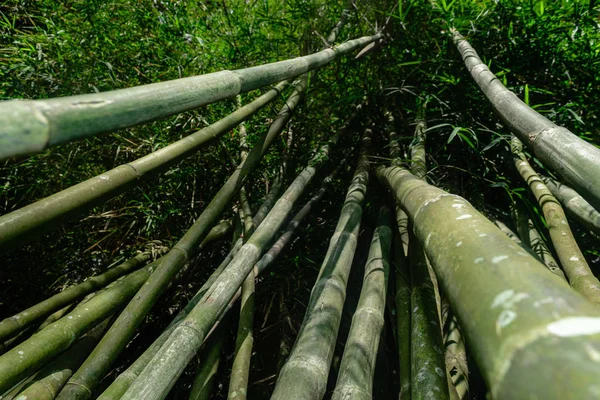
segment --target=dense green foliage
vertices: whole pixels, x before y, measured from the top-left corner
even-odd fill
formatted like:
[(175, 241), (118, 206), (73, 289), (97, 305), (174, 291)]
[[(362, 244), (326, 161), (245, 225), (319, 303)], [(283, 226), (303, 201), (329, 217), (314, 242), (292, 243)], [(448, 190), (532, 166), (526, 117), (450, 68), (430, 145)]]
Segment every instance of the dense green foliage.
[[(449, 27), (457, 27), (501, 81), (538, 112), (600, 147), (600, 7), (594, 0), (529, 1), (417, 0), (295, 0), (205, 1), (157, 0), (89, 1), (7, 0), (0, 5), (0, 100), (19, 98), (35, 99), (111, 90), (222, 70), (249, 67), (317, 51), (345, 8), (351, 10), (337, 42), (383, 30), (386, 39), (381, 47), (361, 58), (345, 57), (311, 75), (307, 99), (291, 122), (293, 146), (286, 150), (286, 134), (279, 138), (247, 185), (252, 204), (259, 204), (278, 169), (283, 155), (289, 152), (288, 182), (311, 159), (311, 151), (346, 123), (356, 103), (369, 96), (359, 122), (375, 124), (372, 162), (389, 159), (384, 111), (392, 111), (405, 155), (411, 141), (418, 108), (426, 102), (428, 182), (466, 198), (483, 214), (512, 226), (510, 204), (523, 203), (545, 240), (549, 236), (541, 210), (514, 168), (509, 145), (510, 136), (470, 76), (449, 37)], [(238, 133), (236, 129), (205, 150), (97, 208), (80, 220), (68, 223), (3, 257), (0, 279), (4, 284), (0, 304), (0, 317), (9, 316), (134, 255), (136, 251), (174, 244), (190, 226), (234, 169), (229, 157), (238, 155)], [(235, 101), (228, 100), (152, 123), (56, 147), (30, 157), (10, 160), (0, 165), (0, 213), (7, 213), (121, 164), (141, 157), (206, 126), (236, 109)], [(309, 297), (309, 290), (321, 265), (355, 162), (334, 183), (332, 191), (308, 218), (299, 238), (284, 252), (257, 286), (257, 328), (250, 393), (258, 399), (272, 392), (279, 350), (271, 344), (297, 334)], [(103, 388), (144, 350), (197, 290), (227, 251), (227, 240), (201, 254), (192, 267), (193, 272), (166, 292), (141, 327), (140, 334), (118, 360), (116, 370), (101, 384)], [(364, 265), (378, 207), (371, 207), (382, 194), (373, 182), (354, 265)], [(593, 272), (598, 275), (599, 254), (593, 238), (584, 227), (570, 220), (574, 234)], [(246, 123), (251, 145), (265, 132), (283, 101), (277, 100)], [(349, 331), (352, 307), (359, 300), (361, 272), (351, 272), (346, 309), (342, 318), (342, 333)], [(361, 129), (351, 130), (331, 156), (335, 163), (358, 142)], [(188, 391), (196, 371), (194, 362), (171, 394), (174, 398)], [(375, 384), (375, 397), (390, 382), (395, 385), (397, 377), (391, 374)], [(471, 392), (476, 398), (486, 392), (476, 372)], [(536, 158), (530, 158), (536, 171), (553, 176)], [(265, 90), (242, 95), (243, 103), (251, 102)], [(230, 364), (221, 363), (221, 380), (226, 382)], [(390, 329), (382, 346), (394, 346)], [(226, 339), (225, 348), (233, 349), (232, 339)], [(387, 361), (378, 360), (378, 369), (383, 370)], [(341, 357), (343, 349), (339, 343), (335, 355)], [(226, 384), (217, 395), (227, 396)]]

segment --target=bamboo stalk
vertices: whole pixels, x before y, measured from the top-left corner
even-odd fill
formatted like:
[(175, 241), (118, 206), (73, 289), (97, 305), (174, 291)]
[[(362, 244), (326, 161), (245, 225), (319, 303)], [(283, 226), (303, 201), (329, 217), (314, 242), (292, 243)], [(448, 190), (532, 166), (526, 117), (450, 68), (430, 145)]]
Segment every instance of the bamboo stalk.
[(66, 349), (84, 332), (116, 311), (131, 299), (148, 278), (156, 266), (158, 260), (146, 267), (132, 273), (109, 289), (100, 292), (92, 298), (81, 308), (76, 308), (66, 316), (60, 319), (9, 351), (0, 356), (0, 392), (7, 390), (22, 379), (44, 365)]
[(600, 234), (600, 214), (595, 208), (573, 189), (551, 178), (542, 176), (541, 178), (552, 193), (563, 205), (568, 212), (580, 223), (596, 234)]
[(5, 319), (0, 322), (0, 342), (7, 340), (15, 335), (21, 330), (58, 310), (65, 307), (88, 294), (101, 288), (121, 277), (139, 268), (147, 262), (153, 256), (148, 251), (137, 255), (123, 263), (110, 269), (106, 272), (100, 275), (94, 276), (79, 284), (68, 288), (57, 294), (11, 317)]
[(388, 278), (389, 274), (390, 250), (392, 238), (390, 215), (388, 208), (384, 206), (380, 209), (377, 227), (373, 235), (365, 267), (363, 284), (357, 307), (352, 319), (350, 330), (343, 354), (336, 386), (331, 400), (354, 399), (372, 399), (373, 383), (375, 364), (381, 333), (385, 320), (384, 316)]
[(67, 350), (41, 370), (30, 383), (29, 382), (18, 395), (17, 399), (22, 400), (30, 399), (41, 400), (53, 400), (72, 374), (83, 362), (87, 356), (93, 349), (103, 334), (110, 325), (112, 318), (109, 317), (79, 339)]
[(600, 281), (594, 276), (572, 234), (562, 207), (531, 166), (522, 151), (522, 144), (514, 135), (510, 143), (516, 168), (529, 187), (536, 198), (544, 214), (552, 242), (571, 286), (596, 305), (600, 305)]
[(216, 376), (218, 371), (222, 349), (226, 335), (225, 327), (229, 325), (222, 323), (206, 342), (203, 350), (200, 356), (201, 365), (192, 385), (188, 400), (209, 400), (216, 382)]
[[(196, 294), (183, 309), (178, 314), (169, 325), (144, 353), (126, 370), (121, 373), (114, 381), (100, 396), (97, 400), (119, 400), (144, 369), (150, 362), (158, 351), (166, 341), (177, 326), (183, 322), (189, 313), (204, 297), (212, 285), (222, 273), (242, 247), (243, 243), (242, 238), (236, 238), (231, 250), (222, 262)], [(281, 185), (281, 180), (277, 180), (272, 186), (272, 189), (266, 197), (263, 203), (256, 214), (253, 221), (256, 226), (260, 225), (277, 199)]]
[(207, 143), (225, 133), (253, 115), (259, 110), (276, 99), (287, 86), (289, 82), (281, 82), (257, 99), (214, 123), (180, 140), (138, 159), (122, 165), (14, 211), (0, 217), (0, 252), (9, 250), (62, 223), (125, 191), (134, 186), (140, 181), (168, 168), (177, 162), (195, 153)]
[(420, 180), (405, 170), (394, 167), (377, 169), (378, 178), (392, 189), (394, 195), (414, 222), (415, 234), (421, 242), (467, 338), (473, 354), (495, 399), (514, 399), (529, 398), (533, 392), (542, 400), (566, 400), (586, 398), (595, 390), (600, 369), (600, 363), (590, 354), (589, 349), (600, 348), (600, 310), (544, 269), (536, 259), (520, 249), (493, 224), (461, 197), (449, 194)]
[(600, 149), (580, 138), (565, 128), (558, 126), (535, 111), (523, 102), (513, 93), (504, 86), (481, 60), (476, 52), (457, 30), (452, 29), (453, 40), (460, 53), (467, 68), (500, 117), (513, 133), (529, 146), (540, 160), (555, 171), (574, 187), (595, 208), (600, 208)]
[(382, 38), (380, 33), (372, 36), (358, 38), (310, 55), (233, 71), (226, 70), (213, 73), (107, 92), (41, 100), (14, 100), (3, 102), (0, 108), (0, 159), (37, 152), (54, 145), (151, 121), (193, 109), (283, 80), (296, 77), (325, 65), (340, 56), (361, 48)]
[(452, 399), (454, 394), (451, 390), (454, 389), (456, 398), (462, 400), (468, 398), (469, 385), (468, 378), (468, 370), (465, 343), (456, 317), (451, 311), (448, 303), (446, 300), (444, 312), (446, 314), (444, 324), (446, 327), (444, 340), (446, 368), (448, 372), (448, 377), (450, 381), (450, 396)]
[(325, 144), (310, 163), (294, 181), (278, 201), (262, 223), (244, 245), (228, 266), (211, 287), (209, 294), (191, 311), (183, 322), (175, 328), (167, 340), (151, 361), (123, 396), (122, 400), (140, 399), (151, 400), (164, 398), (200, 346), (217, 318), (223, 313), (273, 237), (284, 222), (296, 201), (313, 177), (319, 164), (323, 162), (329, 147)]
[(306, 79), (302, 79), (271, 125), (268, 131), (253, 148), (246, 159), (239, 165), (192, 226), (170, 252), (166, 254), (152, 276), (117, 319), (85, 362), (73, 376), (58, 397), (59, 400), (69, 400), (75, 398), (89, 398), (92, 390), (108, 370), (111, 365), (133, 336), (137, 328), (168, 285), (189, 259), (197, 250), (197, 246), (208, 233), (208, 229), (242, 186), (250, 173), (256, 168), (269, 147), (292, 116), (294, 110), (302, 98), (306, 85)]
[[(362, 214), (362, 208), (369, 176), (369, 169), (365, 146), (364, 145), (335, 230), (316, 282), (313, 288), (306, 314), (292, 351), (287, 361), (281, 370), (271, 400), (290, 399), (320, 399), (325, 393), (327, 378), (332, 359), (345, 297), (346, 284), (354, 255)], [(367, 129), (362, 143), (369, 144), (371, 132)]]

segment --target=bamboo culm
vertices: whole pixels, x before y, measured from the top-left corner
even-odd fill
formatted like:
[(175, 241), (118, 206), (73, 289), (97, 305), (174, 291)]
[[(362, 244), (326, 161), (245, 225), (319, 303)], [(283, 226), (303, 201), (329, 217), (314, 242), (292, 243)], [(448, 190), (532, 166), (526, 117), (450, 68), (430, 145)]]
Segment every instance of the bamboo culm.
[(285, 221), (293, 206), (313, 177), (317, 167), (325, 158), (323, 152), (329, 150), (325, 145), (311, 162), (294, 181), (278, 201), (262, 223), (244, 245), (225, 270), (214, 283), (206, 297), (192, 310), (184, 321), (175, 329), (161, 348), (124, 395), (121, 400), (143, 399), (152, 400), (165, 398), (171, 388), (199, 347), (216, 320), (223, 313), (273, 237)]
[(519, 139), (513, 136), (511, 142), (511, 147), (516, 168), (534, 195), (543, 212), (551, 239), (565, 273), (571, 286), (596, 305), (600, 305), (600, 282), (594, 275), (587, 263), (569, 227), (566, 216), (560, 204), (530, 165), (522, 151), (522, 144)]
[(460, 53), (467, 68), (478, 85), (508, 128), (533, 150), (537, 158), (561, 176), (576, 189), (595, 209), (600, 209), (600, 149), (580, 138), (565, 128), (558, 126), (528, 106), (502, 84), (482, 61), (474, 49), (457, 30), (451, 29), (453, 40)]
[(134, 296), (139, 289), (146, 281), (156, 266), (158, 260), (146, 267), (130, 274), (121, 281), (117, 282), (112, 287), (102, 291), (93, 297), (81, 308), (76, 308), (66, 316), (60, 319), (9, 351), (0, 356), (0, 392), (7, 390), (22, 379), (44, 365), (66, 349), (84, 332), (115, 312)]
[(189, 259), (197, 250), (198, 245), (208, 233), (208, 227), (212, 225), (230, 201), (243, 185), (249, 174), (256, 168), (269, 147), (291, 117), (294, 110), (302, 98), (306, 85), (306, 80), (302, 79), (265, 134), (253, 148), (246, 159), (239, 165), (192, 226), (172, 249), (162, 259), (155, 272), (117, 319), (88, 358), (67, 384), (59, 395), (58, 400), (85, 399), (89, 397), (93, 389), (108, 370), (111, 365), (133, 336), (137, 328), (168, 285)]
[(600, 234), (600, 214), (595, 208), (573, 189), (551, 178), (542, 176), (543, 181), (553, 194), (564, 206), (567, 211), (580, 223), (596, 234)]
[(0, 252), (9, 250), (62, 223), (121, 193), (135, 185), (140, 181), (170, 167), (177, 162), (195, 153), (210, 141), (222, 135), (253, 115), (259, 110), (276, 99), (287, 86), (289, 82), (282, 82), (255, 100), (216, 122), (201, 130), (143, 157), (122, 165), (26, 206), (0, 217)]
[[(204, 297), (212, 285), (225, 269), (241, 248), (243, 244), (243, 238), (237, 238), (231, 250), (225, 258), (196, 294), (156, 340), (152, 344), (129, 368), (121, 373), (113, 382), (100, 396), (97, 400), (119, 400), (148, 364), (166, 341), (175, 328), (182, 322), (183, 322), (189, 313)], [(255, 215), (253, 220), (254, 226), (259, 226), (273, 206), (278, 197), (281, 186), (281, 180), (278, 179), (273, 185), (271, 190)]]
[(0, 343), (16, 335), (19, 331), (58, 310), (67, 306), (73, 302), (82, 298), (86, 295), (103, 287), (122, 276), (127, 274), (141, 267), (153, 256), (147, 252), (139, 254), (123, 263), (112, 268), (100, 275), (94, 276), (87, 280), (77, 285), (70, 287), (55, 295), (11, 317), (5, 319), (0, 322)]
[[(514, 399), (527, 398), (532, 393), (546, 400), (572, 400), (590, 397), (596, 389), (597, 377), (600, 373), (600, 360), (590, 356), (589, 349), (600, 348), (600, 310), (551, 274), (532, 256), (519, 247), (464, 199), (427, 184), (405, 170), (395, 167), (382, 167), (377, 170), (378, 178), (389, 187), (414, 223), (414, 230), (430, 261), (466, 336), (472, 354), (481, 370), (494, 399)], [(569, 372), (556, 374), (556, 365), (561, 365), (561, 371)]]
[(375, 364), (381, 333), (385, 320), (384, 316), (390, 259), (390, 251), (392, 239), (391, 220), (389, 209), (382, 206), (379, 212), (378, 224), (372, 239), (365, 268), (363, 284), (357, 307), (352, 319), (350, 330), (341, 362), (336, 386), (331, 400), (355, 399), (372, 400), (372, 395)]
[(293, 78), (326, 65), (337, 57), (361, 48), (382, 38), (380, 33), (372, 36), (351, 40), (334, 47), (310, 55), (273, 63), (232, 71), (226, 70), (209, 74), (100, 93), (41, 100), (14, 100), (3, 102), (0, 109), (0, 161), (10, 157), (38, 152), (50, 146), (151, 121), (193, 109), (283, 80)]
[(305, 316), (290, 356), (281, 370), (271, 400), (292, 399), (296, 400), (307, 399), (321, 399), (325, 393), (327, 380), (339, 327), (345, 296), (346, 286), (356, 247), (362, 212), (362, 208), (369, 178), (369, 169), (365, 143), (369, 144), (371, 131), (367, 129), (363, 138), (363, 148), (337, 224), (311, 295)]

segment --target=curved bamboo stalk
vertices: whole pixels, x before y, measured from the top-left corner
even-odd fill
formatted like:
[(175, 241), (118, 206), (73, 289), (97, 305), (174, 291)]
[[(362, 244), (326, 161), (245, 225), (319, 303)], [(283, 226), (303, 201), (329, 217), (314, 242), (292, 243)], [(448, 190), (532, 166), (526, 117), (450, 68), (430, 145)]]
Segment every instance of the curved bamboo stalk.
[[(177, 326), (183, 322), (189, 313), (204, 297), (213, 284), (229, 264), (242, 247), (243, 243), (242, 238), (236, 238), (231, 250), (219, 266), (208, 279), (184, 308), (178, 314), (162, 333), (152, 344), (127, 370), (123, 371), (105, 391), (100, 396), (97, 400), (119, 400), (152, 359), (166, 341)], [(272, 186), (271, 190), (256, 214), (253, 221), (256, 226), (260, 225), (277, 199), (281, 188), (281, 180), (278, 179)]]
[(354, 399), (372, 400), (373, 382), (375, 363), (382, 329), (385, 321), (384, 317), (390, 258), (390, 251), (392, 238), (391, 221), (389, 209), (385, 206), (379, 210), (378, 224), (372, 239), (365, 268), (363, 285), (357, 307), (352, 319), (350, 330), (339, 369), (339, 373), (335, 389), (331, 400)]
[(93, 297), (82, 308), (77, 308), (67, 315), (34, 335), (30, 338), (4, 354), (0, 358), (0, 392), (7, 390), (23, 378), (29, 375), (65, 350), (84, 332), (116, 311), (132, 298), (149, 277), (159, 261), (158, 260), (146, 267), (130, 274), (112, 287), (102, 291)]
[(17, 399), (22, 400), (32, 399), (39, 400), (53, 400), (72, 374), (83, 362), (87, 356), (93, 349), (112, 321), (111, 316), (79, 339), (66, 351), (50, 363), (38, 373), (36, 374), (34, 379), (24, 387), (17, 397)]
[(50, 146), (151, 121), (193, 109), (283, 80), (296, 77), (327, 64), (337, 57), (361, 48), (382, 38), (380, 33), (372, 36), (351, 40), (334, 47), (310, 55), (244, 69), (230, 71), (226, 70), (209, 74), (100, 93), (41, 100), (14, 100), (3, 102), (0, 111), (0, 159), (38, 152)]
[(481, 60), (475, 50), (456, 30), (452, 29), (453, 40), (460, 53), (467, 68), (500, 117), (515, 135), (533, 149), (535, 154), (543, 163), (551, 168), (577, 189), (581, 195), (596, 208), (600, 208), (600, 150), (593, 145), (583, 140), (565, 128), (558, 126), (535, 111), (524, 103), (513, 93), (504, 86)]
[(600, 234), (600, 214), (595, 208), (573, 189), (551, 178), (547, 177), (541, 176), (542, 179), (552, 193), (563, 205), (570, 214), (580, 223), (596, 234)]
[[(290, 356), (281, 370), (271, 400), (290, 399), (321, 399), (325, 393), (327, 378), (332, 359), (345, 297), (346, 284), (354, 255), (362, 214), (362, 206), (366, 192), (369, 175), (369, 169), (365, 146), (362, 151), (335, 230), (316, 282), (313, 288), (303, 323)], [(367, 129), (362, 143), (369, 144), (371, 131)]]
[(243, 185), (248, 176), (258, 165), (271, 144), (292, 116), (294, 110), (302, 98), (307, 85), (306, 79), (302, 79), (271, 125), (268, 131), (254, 147), (247, 157), (236, 169), (195, 222), (173, 249), (163, 257), (162, 261), (148, 281), (120, 315), (92, 353), (70, 380), (58, 397), (59, 400), (69, 400), (75, 398), (88, 399), (93, 389), (108, 370), (111, 365), (133, 336), (137, 328), (168, 285), (189, 259), (197, 250), (197, 245), (208, 233), (208, 228), (215, 220)]
[(163, 399), (200, 346), (216, 320), (223, 313), (273, 237), (284, 222), (295, 203), (313, 177), (318, 166), (325, 160), (329, 147), (325, 144), (310, 163), (294, 181), (278, 201), (262, 223), (211, 287), (209, 294), (190, 312), (186, 318), (172, 333), (153, 359), (129, 388), (122, 398), (124, 400), (141, 399), (148, 400)]
[[(494, 222), (497, 227), (519, 246), (545, 264), (551, 271), (555, 268), (559, 269), (554, 273), (558, 275), (562, 273), (558, 264), (550, 253), (545, 244), (538, 235), (537, 240), (534, 240), (534, 235), (537, 235), (537, 231), (533, 225), (525, 231), (529, 235), (528, 242), (540, 243), (544, 247), (542, 255), (543, 258), (527, 244), (522, 241), (517, 234), (512, 231), (506, 224), (499, 220), (495, 220)], [(530, 220), (529, 221), (532, 225), (534, 223)], [(566, 280), (563, 273), (562, 277)]]
[(593, 274), (575, 240), (570, 229), (563, 210), (558, 201), (552, 194), (528, 162), (522, 151), (522, 143), (513, 135), (511, 146), (516, 167), (536, 198), (543, 212), (553, 244), (571, 286), (595, 304), (600, 306), (600, 282)]
[(600, 348), (600, 310), (544, 269), (535, 258), (515, 246), (511, 240), (465, 200), (421, 181), (405, 170), (393, 167), (377, 169), (378, 178), (389, 187), (414, 222), (414, 229), (460, 322), (476, 360), (491, 391), (492, 399), (516, 399), (527, 398), (533, 393), (546, 400), (574, 400), (588, 397), (596, 388), (600, 365), (596, 358), (590, 356), (589, 349)]
[(26, 206), (0, 217), (0, 252), (8, 250), (80, 214), (136, 185), (139, 181), (167, 168), (179, 161), (197, 152), (203, 145), (225, 133), (253, 115), (259, 110), (276, 99), (287, 86), (289, 82), (281, 82), (257, 99), (207, 127), (156, 151), (138, 159), (122, 165)]
[(146, 252), (137, 255), (123, 263), (110, 269), (106, 272), (100, 275), (94, 276), (79, 284), (72, 286), (53, 296), (11, 317), (5, 319), (0, 322), (0, 342), (4, 341), (16, 335), (19, 331), (58, 310), (66, 306), (90, 293), (104, 287), (118, 278), (131, 272), (139, 268), (152, 258), (152, 253)]

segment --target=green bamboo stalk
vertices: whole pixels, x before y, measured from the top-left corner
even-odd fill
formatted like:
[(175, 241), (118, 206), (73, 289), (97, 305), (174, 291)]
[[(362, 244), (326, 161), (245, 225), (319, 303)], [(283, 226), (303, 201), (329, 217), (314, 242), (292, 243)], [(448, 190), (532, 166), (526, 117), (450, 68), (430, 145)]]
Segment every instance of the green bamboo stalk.
[[(366, 192), (369, 175), (369, 169), (365, 146), (364, 145), (335, 230), (316, 282), (313, 288), (303, 323), (289, 358), (281, 370), (271, 400), (290, 399), (321, 399), (325, 393), (328, 374), (332, 360), (344, 302), (346, 286), (356, 247), (362, 213), (362, 206)], [(362, 143), (369, 144), (371, 132), (367, 129)]]
[(416, 123), (413, 141), (410, 146), (411, 154), (411, 170), (414, 175), (425, 180), (427, 175), (426, 154), (425, 146), (426, 138), (426, 131), (427, 127), (425, 117), (425, 105), (419, 107)]
[(210, 336), (205, 343), (204, 348), (200, 355), (201, 366), (194, 380), (188, 400), (209, 400), (216, 382), (216, 377), (219, 367), (222, 348), (225, 340), (226, 334), (225, 328), (228, 324), (221, 323), (213, 335)]
[(32, 382), (28, 383), (15, 399), (18, 400), (25, 400), (29, 399), (42, 400), (53, 400), (72, 374), (81, 364), (92, 350), (100, 339), (103, 334), (110, 325), (112, 318), (109, 317), (75, 342), (70, 348), (50, 363), (37, 374)]
[(577, 190), (596, 209), (600, 209), (600, 149), (582, 139), (565, 128), (558, 126), (538, 113), (523, 102), (503, 85), (482, 61), (474, 49), (456, 30), (452, 29), (453, 40), (460, 53), (467, 68), (500, 117), (509, 128), (516, 135), (532, 149), (538, 159), (551, 168), (561, 176)]
[(139, 268), (147, 262), (153, 256), (148, 251), (137, 255), (123, 263), (110, 269), (106, 272), (100, 275), (94, 276), (79, 284), (68, 288), (61, 292), (11, 317), (6, 318), (0, 322), (0, 341), (4, 341), (14, 336), (21, 330), (58, 310), (65, 307), (88, 294), (101, 288), (121, 277)]
[[(126, 370), (121, 373), (115, 380), (100, 396), (97, 400), (119, 400), (152, 359), (169, 337), (176, 327), (184, 321), (187, 316), (205, 296), (212, 285), (222, 273), (242, 247), (243, 243), (243, 238), (237, 238), (231, 250), (226, 257), (186, 306), (175, 318), (163, 332), (141, 356)], [(277, 179), (274, 183), (270, 192), (256, 214), (253, 221), (256, 226), (260, 225), (277, 199), (281, 188), (281, 180)]]
[(573, 189), (551, 178), (542, 176), (541, 178), (552, 193), (563, 205), (568, 212), (580, 223), (596, 234), (600, 234), (600, 214), (595, 208)]
[[(409, 241), (408, 222), (408, 217), (397, 202), (395, 209), (397, 231), (395, 237), (394, 257), (396, 277), (395, 281), (396, 287), (395, 299), (399, 369), (399, 400), (411, 400), (411, 303), (410, 272), (407, 258)], [(388, 117), (389, 142), (391, 161), (392, 166), (402, 166), (402, 152), (398, 141), (398, 137), (393, 124), (393, 115), (389, 112)]]
[[(445, 317), (444, 325), (446, 326), (444, 340), (446, 369), (449, 371), (448, 377), (450, 381), (450, 396), (452, 399), (455, 393), (456, 398), (462, 400), (468, 398), (469, 385), (468, 378), (468, 371), (466, 351), (462, 333), (455, 315), (450, 310), (448, 302), (446, 300), (444, 309)], [(452, 391), (454, 388), (454, 394)]]
[(377, 169), (378, 178), (391, 189), (414, 223), (415, 234), (421, 243), (460, 322), (475, 358), (490, 389), (493, 399), (529, 399), (533, 393), (542, 400), (571, 400), (594, 396), (600, 371), (600, 362), (590, 354), (590, 349), (600, 348), (600, 311), (580, 295), (542, 268), (540, 262), (516, 246), (510, 239), (465, 200), (429, 185), (403, 169), (393, 167)]
[(572, 234), (562, 207), (531, 166), (522, 151), (522, 143), (514, 135), (510, 143), (516, 168), (529, 187), (536, 198), (544, 214), (552, 242), (571, 286), (596, 305), (600, 305), (600, 281), (594, 276)]
[(337, 46), (310, 55), (233, 71), (226, 70), (213, 73), (107, 92), (41, 100), (14, 100), (3, 102), (0, 111), (0, 159), (38, 152), (50, 146), (151, 121), (193, 109), (283, 80), (296, 77), (325, 65), (340, 56), (361, 48), (382, 38), (380, 33), (372, 36), (351, 40)]
[(353, 316), (340, 367), (336, 386), (331, 400), (354, 399), (372, 400), (373, 383), (375, 364), (381, 334), (385, 320), (384, 316), (389, 269), (390, 251), (392, 238), (391, 221), (389, 209), (385, 206), (380, 208), (377, 228), (373, 235), (365, 267), (363, 284), (357, 308)]
[(34, 335), (30, 338), (4, 354), (0, 358), (0, 392), (7, 390), (22, 379), (44, 365), (66, 349), (84, 332), (116, 311), (131, 299), (148, 278), (156, 265), (158, 260), (146, 267), (132, 273), (109, 289), (100, 292), (88, 301), (81, 309), (77, 308), (67, 315)]
[[(521, 240), (518, 235), (511, 230), (506, 224), (499, 220), (495, 220), (494, 222), (497, 227), (519, 246), (542, 262), (551, 270), (554, 268), (558, 268), (560, 272), (560, 268), (549, 252), (545, 255), (548, 259), (549, 264), (543, 259), (530, 247)], [(533, 230), (528, 238), (533, 239)], [(532, 228), (537, 235), (537, 230), (533, 227)], [(529, 228), (526, 232), (530, 233)], [(539, 235), (537, 239), (541, 239)], [(541, 244), (542, 243), (546, 247), (542, 240)]]
[(302, 98), (307, 84), (306, 79), (302, 79), (281, 110), (267, 132), (254, 147), (245, 160), (241, 163), (191, 227), (169, 253), (165, 255), (154, 273), (117, 319), (85, 362), (73, 376), (58, 397), (59, 400), (88, 399), (93, 389), (104, 375), (135, 333), (136, 329), (176, 275), (197, 250), (197, 246), (208, 233), (208, 229), (243, 185), (249, 174), (256, 169), (267, 150), (292, 116), (294, 110)]
[(210, 141), (222, 135), (253, 115), (259, 110), (276, 99), (287, 86), (289, 82), (281, 82), (257, 99), (214, 123), (180, 140), (138, 159), (122, 165), (26, 206), (0, 217), (0, 252), (9, 250), (62, 223), (125, 191), (138, 184), (140, 180), (148, 178), (168, 168), (177, 162), (195, 153)]
[(176, 327), (162, 347), (123, 396), (122, 400), (142, 399), (146, 400), (163, 399), (167, 394), (190, 360), (198, 349), (217, 318), (223, 313), (245, 279), (253, 268), (268, 244), (285, 221), (293, 206), (315, 174), (318, 166), (325, 161), (330, 146), (324, 145), (298, 177), (294, 181), (278, 201), (262, 223), (244, 245), (226, 269), (213, 284), (206, 298), (197, 305), (180, 325)]

